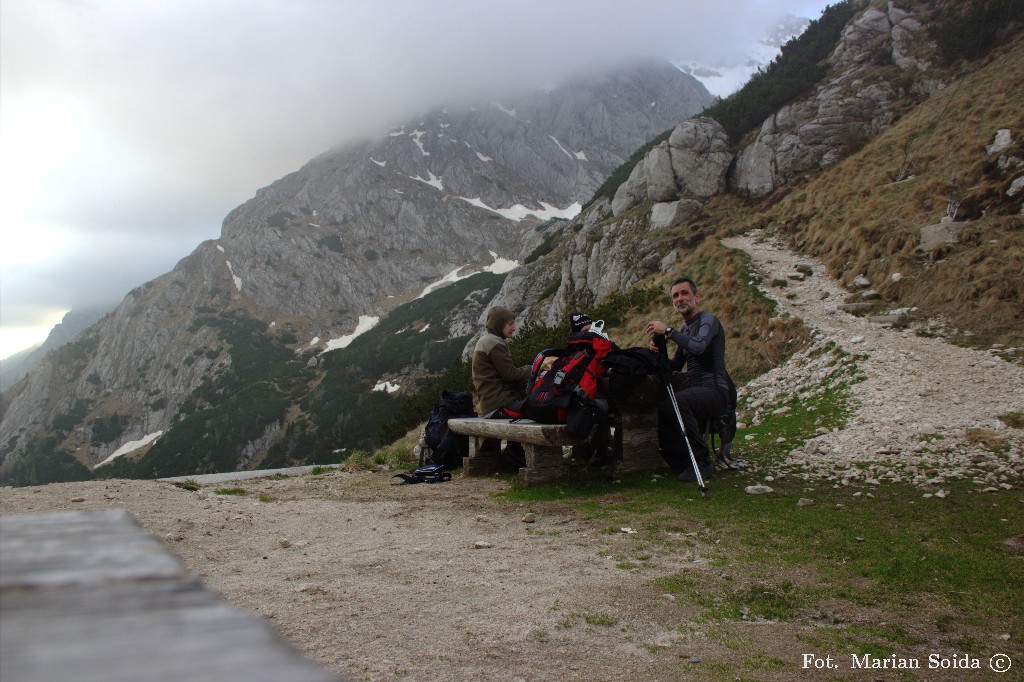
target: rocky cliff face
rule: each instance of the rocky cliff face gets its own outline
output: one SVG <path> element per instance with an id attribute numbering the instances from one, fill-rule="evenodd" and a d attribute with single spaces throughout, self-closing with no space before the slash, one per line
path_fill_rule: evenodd
<path id="1" fill-rule="evenodd" d="M 831 75 L 811 97 L 784 107 L 764 121 L 756 140 L 741 151 L 728 183 L 732 190 L 758 196 L 769 194 L 782 185 L 833 165 L 841 159 L 844 149 L 877 135 L 894 121 L 913 100 L 907 95 L 926 93 L 940 86 L 938 81 L 915 79 L 914 93 L 901 84 L 904 72 L 927 72 L 931 66 L 927 57 L 933 50 L 922 23 L 911 14 L 888 3 L 885 7 L 869 7 L 848 25 L 839 44 L 828 60 Z M 865 78 L 868 72 L 879 73 L 879 66 L 893 66 L 884 77 Z"/>
<path id="2" fill-rule="evenodd" d="M 184 404 L 193 404 L 201 386 L 230 371 L 236 358 L 217 326 L 202 322 L 212 316 L 258 320 L 276 343 L 307 352 L 355 330 L 360 319 L 380 316 L 459 267 L 492 265 L 496 259 L 520 260 L 544 238 L 534 228 L 551 217 L 573 217 L 601 181 L 641 144 L 705 107 L 712 98 L 695 79 L 668 65 L 646 65 L 509 100 L 432 112 L 376 139 L 331 150 L 268 187 L 226 217 L 220 240 L 203 243 L 171 272 L 132 291 L 114 312 L 63 348 L 49 354 L 35 371 L 4 395 L 5 408 L 0 429 L 0 465 L 3 469 L 36 451 L 72 455 L 81 463 L 94 466 L 124 444 L 170 427 Z M 204 405 L 219 398 L 203 389 Z"/>

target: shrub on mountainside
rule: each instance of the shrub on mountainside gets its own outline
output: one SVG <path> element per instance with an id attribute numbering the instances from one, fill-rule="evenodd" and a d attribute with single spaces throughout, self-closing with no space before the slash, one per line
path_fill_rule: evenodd
<path id="1" fill-rule="evenodd" d="M 20 459 L 5 470 L 0 484 L 15 486 L 44 485 L 50 483 L 88 480 L 91 474 L 89 470 L 71 455 L 61 450 L 56 437 L 49 435 L 37 437 L 32 444 L 31 449 L 33 456 Z"/>
<path id="2" fill-rule="evenodd" d="M 92 430 L 90 442 L 91 446 L 99 446 L 103 444 L 112 442 L 121 436 L 126 426 L 130 423 L 131 419 L 126 415 L 116 414 L 95 418 L 91 423 Z"/>
<path id="3" fill-rule="evenodd" d="M 986 55 L 996 46 L 1004 42 L 1024 27 L 1024 3 L 1020 0 L 958 0 L 952 3 L 945 3 L 944 21 L 929 27 L 928 33 L 936 43 L 939 55 L 947 65 L 961 59 L 978 59 Z"/>

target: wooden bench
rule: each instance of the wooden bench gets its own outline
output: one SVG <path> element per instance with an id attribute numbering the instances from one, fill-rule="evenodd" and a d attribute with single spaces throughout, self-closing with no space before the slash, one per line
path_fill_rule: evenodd
<path id="1" fill-rule="evenodd" d="M 510 465 L 497 451 L 480 451 L 483 441 L 489 439 L 520 442 L 525 448 L 526 466 L 518 470 L 519 481 L 525 485 L 538 484 L 584 477 L 595 469 L 588 465 L 590 454 L 585 440 L 574 440 L 567 436 L 563 424 L 540 424 L 527 420 L 468 418 L 453 418 L 448 421 L 450 431 L 470 437 L 469 454 L 464 460 L 464 470 L 467 475 L 485 475 L 508 469 Z M 659 451 L 657 433 L 657 407 L 665 390 L 653 377 L 633 392 L 627 400 L 608 400 L 613 436 L 610 443 L 612 452 L 601 468 L 601 472 L 615 476 L 641 472 L 668 472 L 669 468 Z M 565 452 L 564 448 L 572 448 L 571 454 Z"/>
<path id="2" fill-rule="evenodd" d="M 340 682 L 344 679 L 305 659 L 282 639 L 266 621 L 230 606 L 201 583 L 162 542 L 145 532 L 126 511 L 108 510 L 2 517 L 0 525 L 0 679 L 57 682 L 180 682 L 184 680 L 199 682 Z"/>

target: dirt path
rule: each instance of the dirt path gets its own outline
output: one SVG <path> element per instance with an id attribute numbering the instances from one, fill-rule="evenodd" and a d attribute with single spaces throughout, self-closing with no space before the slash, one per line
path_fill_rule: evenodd
<path id="1" fill-rule="evenodd" d="M 749 650 L 698 619 L 699 608 L 659 593 L 651 579 L 681 573 L 694 578 L 727 565 L 705 525 L 682 516 L 661 525 L 672 530 L 634 531 L 628 517 L 592 520 L 559 503 L 513 504 L 494 498 L 507 484 L 501 479 L 456 477 L 452 483 L 392 487 L 388 472 L 338 473 L 240 481 L 246 496 L 215 495 L 216 484 L 194 493 L 161 481 L 119 481 L 61 484 L 0 491 L 0 514 L 121 507 L 129 511 L 151 532 L 162 539 L 210 586 L 233 604 L 268 618 L 288 641 L 315 660 L 356 680 L 659 680 L 706 679 L 713 674 L 701 661 L 744 666 Z M 819 350 L 831 343 L 854 355 L 865 380 L 852 387 L 859 408 L 845 431 L 824 433 L 792 455 L 792 475 L 895 477 L 924 483 L 941 472 L 976 471 L 980 486 L 999 486 L 1010 471 L 1021 472 L 1021 432 L 1005 429 L 997 417 L 1024 405 L 1024 370 L 988 353 L 966 350 L 834 311 L 844 292 L 821 274 L 825 270 L 812 262 L 813 276 L 767 292 L 814 328 Z M 829 352 L 809 352 L 757 380 L 745 390 L 766 410 L 818 385 L 831 369 L 820 364 Z M 758 650 L 787 663 L 798 660 L 807 623 L 734 624 Z M 802 259 L 752 236 L 728 242 L 750 252 L 766 283 L 788 276 Z M 998 459 L 966 438 L 969 429 L 986 429 L 1006 439 L 1008 452 Z M 767 666 L 757 679 L 790 679 L 787 669 Z M 934 431 L 946 438 L 922 449 L 920 436 Z M 737 567 L 729 580 L 750 579 Z M 866 475 L 855 463 L 870 462 Z"/>
<path id="2" fill-rule="evenodd" d="M 790 314 L 803 320 L 814 332 L 813 346 L 790 362 L 753 381 L 744 390 L 754 399 L 763 401 L 767 410 L 781 404 L 790 396 L 817 389 L 838 358 L 825 350 L 835 346 L 855 358 L 849 360 L 863 380 L 849 388 L 856 408 L 845 430 L 822 434 L 807 444 L 795 448 L 786 470 L 810 477 L 904 481 L 941 488 L 942 481 L 950 477 L 971 477 L 980 487 L 1004 486 L 1024 473 L 1024 432 L 1008 428 L 998 416 L 1024 411 L 1024 367 L 1003 358 L 1024 350 L 996 348 L 986 352 L 960 347 L 909 329 L 898 329 L 838 310 L 849 293 L 826 275 L 823 264 L 785 249 L 776 241 L 754 233 L 723 241 L 724 245 L 748 252 L 762 277 L 762 289 Z M 812 274 L 802 280 L 789 277 L 798 273 L 798 264 L 809 267 Z M 991 446 L 994 442 L 1004 446 L 997 454 Z"/>

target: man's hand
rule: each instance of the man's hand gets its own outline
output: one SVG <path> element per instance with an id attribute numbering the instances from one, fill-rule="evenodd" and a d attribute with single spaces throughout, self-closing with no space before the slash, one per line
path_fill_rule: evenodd
<path id="1" fill-rule="evenodd" d="M 659 320 L 656 320 L 649 323 L 646 329 L 649 339 L 649 349 L 654 352 L 660 352 L 659 347 L 655 342 L 655 338 L 660 335 L 664 335 L 667 329 L 667 325 Z"/>
<path id="2" fill-rule="evenodd" d="M 667 325 L 659 320 L 651 321 L 647 326 L 647 334 L 652 340 L 654 336 L 660 334 L 665 334 L 667 329 Z"/>

